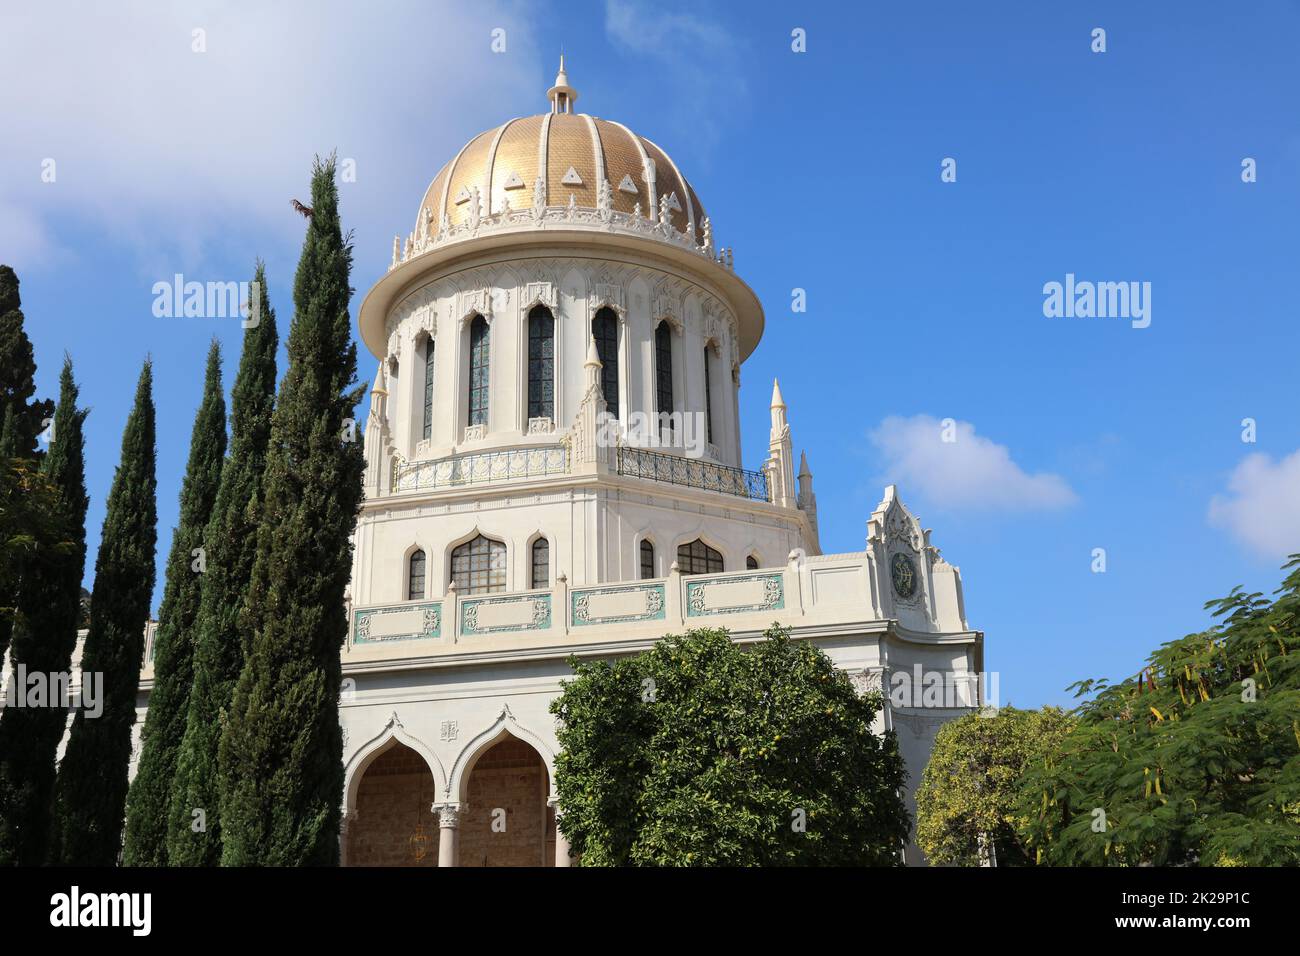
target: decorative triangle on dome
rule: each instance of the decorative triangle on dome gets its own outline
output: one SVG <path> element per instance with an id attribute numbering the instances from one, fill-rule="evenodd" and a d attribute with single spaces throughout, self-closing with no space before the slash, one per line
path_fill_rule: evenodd
<path id="1" fill-rule="evenodd" d="M 583 185 L 583 181 L 573 166 L 570 166 L 562 178 L 561 183 L 565 185 L 569 185 L 578 186 Z"/>
<path id="2" fill-rule="evenodd" d="M 666 201 L 668 208 L 678 212 L 682 211 L 682 207 L 675 191 L 669 194 Z"/>
<path id="3" fill-rule="evenodd" d="M 507 177 L 503 186 L 505 190 L 521 189 L 525 187 L 525 184 L 517 172 L 512 170 Z"/>
<path id="4" fill-rule="evenodd" d="M 472 197 L 468 187 L 463 186 L 454 198 L 454 204 L 459 205 L 468 201 L 472 198 Z"/>
<path id="5" fill-rule="evenodd" d="M 629 174 L 625 174 L 618 186 L 619 191 L 635 195 L 638 191 L 636 186 Z"/>

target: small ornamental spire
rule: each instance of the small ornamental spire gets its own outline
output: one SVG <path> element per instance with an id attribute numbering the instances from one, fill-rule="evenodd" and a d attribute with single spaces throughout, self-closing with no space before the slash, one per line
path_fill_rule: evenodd
<path id="1" fill-rule="evenodd" d="M 584 367 L 586 374 L 586 384 L 588 388 L 595 386 L 599 387 L 601 371 L 603 364 L 600 359 L 594 336 L 590 340 Z"/>
<path id="2" fill-rule="evenodd" d="M 559 70 L 556 77 L 554 86 L 547 91 L 547 96 L 551 104 L 551 113 L 572 113 L 574 104 L 578 97 L 578 92 L 570 86 L 565 68 L 563 54 L 561 54 Z"/>

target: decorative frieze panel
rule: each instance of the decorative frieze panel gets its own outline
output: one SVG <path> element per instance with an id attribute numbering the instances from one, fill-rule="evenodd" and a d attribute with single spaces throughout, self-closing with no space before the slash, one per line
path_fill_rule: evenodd
<path id="1" fill-rule="evenodd" d="M 733 576 L 709 577 L 692 577 L 686 581 L 686 613 L 688 617 L 769 611 L 784 609 L 784 581 L 781 572 Z"/>
<path id="2" fill-rule="evenodd" d="M 663 583 L 613 587 L 578 589 L 571 592 L 571 618 L 574 627 L 583 626 L 665 620 L 665 608 L 666 590 Z"/>
<path id="3" fill-rule="evenodd" d="M 494 634 L 547 630 L 551 628 L 552 612 L 551 594 L 516 597 L 488 598 L 465 600 L 461 605 L 460 633 L 465 636 L 478 636 Z"/>
<path id="4" fill-rule="evenodd" d="M 421 604 L 407 604 L 354 610 L 353 643 L 358 645 L 422 639 L 437 639 L 441 637 L 441 601 Z"/>

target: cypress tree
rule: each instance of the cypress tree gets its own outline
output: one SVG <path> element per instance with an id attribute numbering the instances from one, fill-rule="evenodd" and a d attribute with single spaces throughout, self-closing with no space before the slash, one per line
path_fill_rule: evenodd
<path id="1" fill-rule="evenodd" d="M 18 597 L 10 662 L 27 673 L 48 675 L 69 674 L 77 636 L 79 595 L 86 554 L 84 526 L 88 502 L 85 485 L 83 424 L 87 412 L 77 408 L 78 391 L 68 357 L 61 372 L 60 395 L 54 419 L 54 439 L 41 463 L 41 471 L 57 489 L 60 515 L 72 546 L 39 553 L 27 564 Z M 0 714 L 0 865 L 38 865 L 44 861 L 55 775 L 55 755 L 68 721 L 63 699 L 38 707 L 7 706 Z"/>
<path id="2" fill-rule="evenodd" d="M 102 714 L 90 718 L 84 709 L 77 711 L 55 785 L 53 817 L 48 857 L 54 864 L 102 866 L 114 865 L 120 849 L 144 638 L 155 578 L 156 528 L 155 417 L 151 362 L 146 361 L 140 376 L 134 404 L 124 431 L 121 459 L 109 494 L 96 564 L 90 623 L 81 661 L 83 680 L 102 674 Z"/>
<path id="3" fill-rule="evenodd" d="M 277 398 L 264 480 L 265 498 L 253 576 L 247 600 L 250 643 L 219 749 L 223 865 L 337 865 L 343 777 L 341 730 L 338 715 L 342 646 L 348 629 L 343 599 L 350 572 L 351 537 L 362 493 L 363 453 L 351 412 L 361 394 L 355 387 L 356 352 L 348 310 L 351 243 L 340 232 L 334 158 L 315 163 L 312 180 L 313 208 L 295 280 L 295 312 L 288 339 L 289 366 Z"/>
<path id="4" fill-rule="evenodd" d="M 31 343 L 25 331 L 18 278 L 13 269 L 6 265 L 0 265 L 0 410 L 14 409 L 16 442 L 11 457 L 35 457 L 37 450 L 37 436 L 46 428 L 46 420 L 53 415 L 54 402 L 46 400 L 32 400 L 35 390 L 34 376 L 36 368 Z"/>
<path id="5" fill-rule="evenodd" d="M 243 665 L 243 633 L 238 620 L 253 571 L 262 498 L 262 481 L 275 397 L 278 332 L 266 289 L 265 270 L 259 262 L 255 276 L 260 298 L 259 322 L 246 331 L 239 368 L 231 392 L 230 455 L 223 468 L 217 500 L 204 538 L 208 561 L 196 631 L 192 685 L 187 718 L 170 799 L 167 840 L 169 865 L 217 866 L 221 859 L 221 828 L 218 798 L 217 755 L 222 723 Z M 201 811 L 202 827 L 196 825 L 195 810 Z"/>
<path id="6" fill-rule="evenodd" d="M 25 332 L 18 277 L 11 267 L 0 264 L 0 414 L 4 418 L 0 433 L 0 463 L 13 458 L 30 458 L 37 455 L 37 436 L 45 427 L 46 420 L 53 415 L 53 403 L 47 400 L 33 401 L 35 365 L 31 343 Z M 21 566 L 16 563 L 0 570 L 0 605 L 10 609 L 16 603 Z M 0 614 L 0 663 L 3 659 L 12 633 L 13 617 L 10 611 Z"/>
<path id="7" fill-rule="evenodd" d="M 154 643 L 154 681 L 142 734 L 142 754 L 128 793 L 123 863 L 129 866 L 161 866 L 167 863 L 167 831 L 170 797 L 179 749 L 186 727 L 192 681 L 196 625 L 208 562 L 203 537 L 218 492 L 226 447 L 225 406 L 222 388 L 220 346 L 214 338 L 208 354 L 203 394 L 193 427 L 189 457 L 181 491 L 179 523 L 174 531 L 166 569 L 166 580 Z"/>

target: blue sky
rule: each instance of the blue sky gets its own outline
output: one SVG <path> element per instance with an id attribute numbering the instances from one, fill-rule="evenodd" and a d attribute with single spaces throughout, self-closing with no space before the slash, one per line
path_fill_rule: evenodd
<path id="1" fill-rule="evenodd" d="M 1151 648 L 1209 623 L 1201 603 L 1238 585 L 1271 591 L 1284 552 L 1300 550 L 1300 419 L 1296 418 L 1296 255 L 1300 247 L 1300 114 L 1296 110 L 1300 16 L 1297 4 L 997 4 L 419 3 L 229 4 L 51 3 L 5 14 L 0 44 L 0 259 L 17 267 L 43 394 L 54 394 L 61 352 L 71 351 L 91 415 L 88 425 L 91 563 L 139 361 L 153 354 L 159 401 L 160 576 L 210 335 L 226 346 L 228 384 L 238 357 L 239 326 L 228 320 L 154 318 L 151 285 L 178 272 L 200 280 L 249 279 L 254 257 L 264 256 L 283 332 L 303 225 L 288 199 L 305 196 L 312 153 L 334 150 L 357 161 L 357 181 L 341 186 L 344 220 L 356 229 L 355 304 L 387 265 L 393 235 L 411 229 L 420 197 L 439 167 L 471 136 L 512 116 L 541 112 L 561 47 L 585 111 L 621 121 L 666 148 L 700 193 L 715 230 L 767 307 L 767 334 L 741 373 L 747 465 L 763 460 L 772 377 L 780 376 L 798 448 L 806 448 L 816 480 L 824 551 L 861 550 L 868 516 L 891 481 L 964 576 L 969 622 L 986 632 L 987 667 L 999 672 L 1004 703 L 1066 703 L 1074 679 L 1132 673 Z M 1151 327 L 1136 330 L 1124 319 L 1045 318 L 1042 287 L 1070 273 L 1082 280 L 1151 282 Z M 942 419 L 957 421 L 957 442 L 937 443 Z M 792 313 L 792 289 L 806 289 L 808 312 Z M 940 182 L 941 161 L 956 159 L 957 182 Z M 1243 158 L 1257 161 L 1258 182 L 1241 182 Z M 807 52 L 791 51 L 792 29 L 806 29 Z M 506 53 L 489 50 L 494 28 L 506 30 Z M 1092 573 L 1093 548 L 1106 549 L 1106 573 Z M 1257 442 L 1243 443 L 1241 420 L 1257 421 Z M 1106 29 L 1106 53 L 1090 51 L 1095 27 Z M 46 158 L 56 160 L 56 181 L 40 180 Z M 204 29 L 205 52 L 194 52 L 194 29 Z"/>

